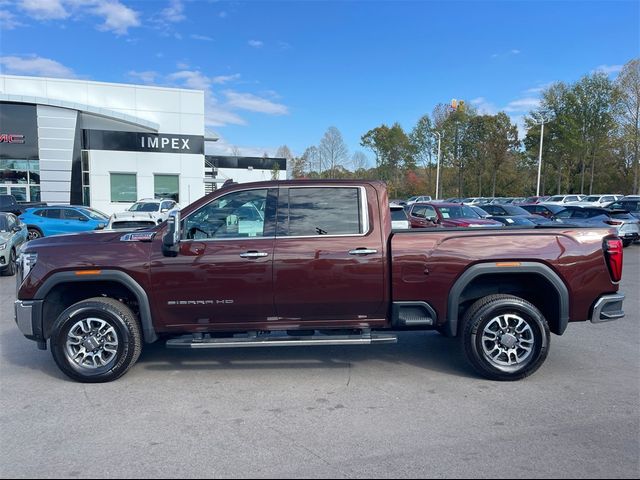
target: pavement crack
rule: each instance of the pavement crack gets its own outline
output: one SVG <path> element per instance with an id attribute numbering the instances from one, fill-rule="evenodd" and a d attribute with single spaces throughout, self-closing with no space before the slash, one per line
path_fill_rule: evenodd
<path id="1" fill-rule="evenodd" d="M 270 428 L 279 434 L 290 442 L 293 446 L 303 450 L 307 452 L 321 461 L 327 465 L 332 465 L 321 456 L 309 448 L 304 445 L 299 443 L 286 434 L 275 427 L 271 426 L 268 428 Z"/>

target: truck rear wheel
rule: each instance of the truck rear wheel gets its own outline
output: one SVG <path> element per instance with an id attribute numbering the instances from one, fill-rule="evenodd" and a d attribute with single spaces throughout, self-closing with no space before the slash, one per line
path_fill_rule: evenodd
<path id="1" fill-rule="evenodd" d="M 482 375 L 492 380 L 509 381 L 522 379 L 534 373 L 544 362 L 548 354 L 550 342 L 550 332 L 548 324 L 541 312 L 531 303 L 519 297 L 499 294 L 482 298 L 473 304 L 466 312 L 461 337 L 464 347 L 465 355 L 475 369 Z"/>
<path id="2" fill-rule="evenodd" d="M 69 377 L 80 382 L 95 383 L 112 381 L 126 373 L 136 362 L 141 352 L 142 337 L 139 323 L 130 308 L 115 299 L 103 297 L 96 297 L 76 303 L 62 312 L 54 324 L 50 341 L 53 358 L 60 369 Z"/>

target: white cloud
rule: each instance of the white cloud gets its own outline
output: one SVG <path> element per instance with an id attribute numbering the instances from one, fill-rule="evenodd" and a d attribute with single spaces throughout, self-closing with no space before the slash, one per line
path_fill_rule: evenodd
<path id="1" fill-rule="evenodd" d="M 129 28 L 136 27 L 140 25 L 137 12 L 129 8 L 122 4 L 117 0 L 98 2 L 92 10 L 94 14 L 104 18 L 104 23 L 98 27 L 101 31 L 111 31 L 119 35 L 126 35 Z"/>
<path id="2" fill-rule="evenodd" d="M 140 71 L 142 72 L 134 71 L 129 71 L 127 75 L 135 81 L 140 81 L 145 84 L 154 84 L 158 75 L 158 73 L 154 71 Z"/>
<path id="3" fill-rule="evenodd" d="M 0 29 L 7 30 L 11 30 L 16 28 L 22 25 L 22 23 L 18 21 L 16 16 L 12 13 L 8 11 L 0 10 Z"/>
<path id="4" fill-rule="evenodd" d="M 289 113 L 288 109 L 285 105 L 276 103 L 249 93 L 241 93 L 229 90 L 224 92 L 224 93 L 227 98 L 227 103 L 234 108 L 273 115 L 285 115 Z"/>
<path id="5" fill-rule="evenodd" d="M 196 34 L 191 34 L 190 37 L 191 39 L 205 41 L 213 41 L 213 38 L 212 38 L 208 36 Z"/>
<path id="6" fill-rule="evenodd" d="M 245 125 L 248 123 L 237 114 L 219 105 L 212 100 L 205 103 L 205 124 L 208 126 L 224 126 L 229 124 L 238 125 Z"/>
<path id="7" fill-rule="evenodd" d="M 222 84 L 230 82 L 238 79 L 242 76 L 239 74 L 234 74 L 232 75 L 226 75 L 217 76 L 212 78 L 212 82 L 215 84 Z"/>
<path id="8" fill-rule="evenodd" d="M 492 102 L 487 101 L 485 97 L 477 97 L 479 98 L 472 99 L 471 102 L 472 105 L 477 108 L 478 112 L 482 115 L 495 115 L 498 110 L 496 106 Z"/>
<path id="9" fill-rule="evenodd" d="M 70 14 L 65 8 L 62 0 L 21 0 L 19 3 L 19 8 L 23 10 L 32 17 L 38 20 L 54 20 L 67 18 Z"/>
<path id="10" fill-rule="evenodd" d="M 521 51 L 517 49 L 512 49 L 510 52 L 511 54 L 516 55 L 521 53 Z"/>
<path id="11" fill-rule="evenodd" d="M 500 53 L 493 53 L 490 58 L 502 58 L 520 54 L 522 50 L 517 49 L 513 48 L 515 49 L 511 49 L 508 51 Z"/>
<path id="12" fill-rule="evenodd" d="M 185 20 L 186 16 L 184 14 L 184 5 L 181 0 L 171 0 L 170 4 L 167 8 L 163 9 L 161 13 L 162 17 L 166 22 L 175 23 L 181 22 Z"/>
<path id="13" fill-rule="evenodd" d="M 215 142 L 207 142 L 205 145 L 205 154 L 210 155 L 233 155 L 235 147 L 240 151 L 240 155 L 245 156 L 262 157 L 265 152 L 271 157 L 275 157 L 277 151 L 277 147 L 269 146 L 241 146 L 231 143 L 222 136 L 219 136 L 219 140 Z"/>
<path id="14" fill-rule="evenodd" d="M 23 75 L 27 75 L 62 78 L 75 78 L 77 75 L 69 68 L 56 61 L 49 59 L 33 55 L 28 57 L 10 56 L 4 56 L 0 57 L 0 73 L 6 74 Z"/>
<path id="15" fill-rule="evenodd" d="M 249 40 L 248 43 L 248 45 L 254 48 L 259 48 L 263 47 L 264 43 L 262 41 L 258 40 Z"/>
<path id="16" fill-rule="evenodd" d="M 540 99 L 532 97 L 527 97 L 519 99 L 509 102 L 504 109 L 505 112 L 522 112 L 531 110 L 537 108 L 540 104 Z"/>
<path id="17" fill-rule="evenodd" d="M 608 65 L 604 64 L 606 65 L 600 65 L 591 73 L 598 72 L 604 73 L 608 75 L 615 73 L 619 73 L 622 69 L 624 65 Z"/>
<path id="18" fill-rule="evenodd" d="M 212 83 L 212 80 L 197 70 L 183 70 L 169 75 L 169 79 L 173 81 L 179 81 L 188 88 L 193 89 L 207 91 L 209 90 Z"/>
<path id="19" fill-rule="evenodd" d="M 219 18 L 223 18 L 223 19 L 227 17 L 228 15 L 229 14 L 225 11 L 221 11 L 218 15 Z"/>

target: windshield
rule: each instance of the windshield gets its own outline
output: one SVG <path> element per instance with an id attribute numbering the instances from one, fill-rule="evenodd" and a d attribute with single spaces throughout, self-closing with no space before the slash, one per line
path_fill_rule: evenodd
<path id="1" fill-rule="evenodd" d="M 504 210 L 506 211 L 508 215 L 516 216 L 521 215 L 529 215 L 528 211 L 520 207 L 516 206 L 503 206 Z"/>
<path id="2" fill-rule="evenodd" d="M 8 225 L 8 220 L 6 215 L 0 215 L 0 232 L 6 232 L 9 230 Z"/>
<path id="3" fill-rule="evenodd" d="M 392 221 L 406 221 L 407 219 L 404 209 L 400 208 L 401 209 L 391 209 L 391 213 Z"/>
<path id="4" fill-rule="evenodd" d="M 137 202 L 130 207 L 128 211 L 149 212 L 155 212 L 159 211 L 160 203 L 152 202 Z"/>
<path id="5" fill-rule="evenodd" d="M 547 201 L 554 202 L 559 202 L 563 201 L 565 197 L 563 196 L 553 196 Z"/>
<path id="6" fill-rule="evenodd" d="M 81 209 L 79 209 L 80 211 L 91 218 L 91 219 L 96 220 L 108 221 L 109 217 L 104 214 L 103 213 L 96 210 L 85 208 Z"/>
<path id="7" fill-rule="evenodd" d="M 601 197 L 599 196 L 589 196 L 585 198 L 584 201 L 589 202 L 597 202 L 599 201 Z"/>
<path id="8" fill-rule="evenodd" d="M 461 205 L 459 206 L 443 207 L 439 207 L 440 214 L 444 219 L 453 218 L 453 219 L 460 218 L 472 218 L 477 219 L 482 218 L 474 210 L 466 206 Z"/>

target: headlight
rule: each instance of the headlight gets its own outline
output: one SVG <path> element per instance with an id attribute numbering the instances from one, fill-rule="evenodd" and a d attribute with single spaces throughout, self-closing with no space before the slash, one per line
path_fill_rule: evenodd
<path id="1" fill-rule="evenodd" d="M 6 248 L 7 244 L 8 243 L 3 243 L 1 244 L 0 245 L 0 250 L 2 250 Z"/>
<path id="2" fill-rule="evenodd" d="M 20 252 L 17 259 L 18 273 L 17 278 L 18 286 L 21 285 L 24 280 L 28 275 L 37 262 L 37 253 L 33 252 L 26 253 Z"/>

